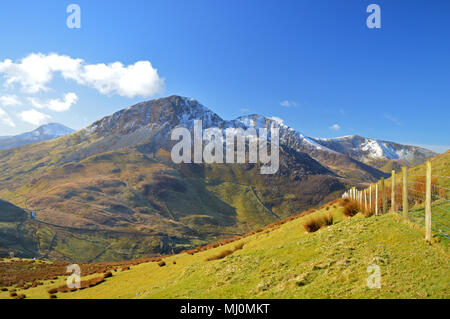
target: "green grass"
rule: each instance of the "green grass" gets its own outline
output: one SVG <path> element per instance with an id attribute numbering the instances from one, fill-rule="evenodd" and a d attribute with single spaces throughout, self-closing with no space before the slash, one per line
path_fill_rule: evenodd
<path id="1" fill-rule="evenodd" d="M 450 206 L 450 192 L 444 189 L 450 189 L 450 151 L 446 152 L 430 159 L 432 164 L 432 191 L 435 192 L 440 188 L 440 194 L 433 193 L 432 198 L 432 230 L 445 242 L 449 242 L 450 231 L 450 220 L 449 216 Z M 408 188 L 410 196 L 421 195 L 415 198 L 417 199 L 415 205 L 410 204 L 409 210 L 410 220 L 415 223 L 423 227 L 425 222 L 425 218 L 424 199 L 425 195 L 422 190 L 418 191 L 410 190 L 414 186 L 413 182 L 424 182 L 426 173 L 426 163 L 408 169 Z M 396 181 L 397 185 L 402 185 L 403 174 L 400 172 L 396 174 Z M 387 178 L 385 182 L 386 187 L 391 188 L 391 178 Z M 387 195 L 389 203 L 390 197 L 390 192 L 388 189 Z"/>
<path id="2" fill-rule="evenodd" d="M 436 237 L 437 236 L 441 237 L 441 241 L 448 243 L 450 243 L 450 232 L 449 219 L 450 203 L 445 201 L 439 200 L 432 203 L 432 231 L 436 233 Z M 410 209 L 409 213 L 409 217 L 411 221 L 415 223 L 424 227 L 425 223 L 425 211 L 424 204 L 419 204 Z"/>
<path id="3" fill-rule="evenodd" d="M 331 208 L 327 211 L 324 207 L 312 215 L 296 219 L 271 229 L 267 229 L 230 244 L 191 255 L 184 253 L 164 258 L 166 266 L 160 267 L 154 262 L 132 266 L 130 271 L 117 272 L 104 283 L 92 288 L 66 294 L 58 293 L 58 298 L 280 298 L 450 298 L 450 266 L 447 244 L 435 238 L 431 244 L 425 241 L 423 229 L 416 224 L 404 221 L 401 216 L 394 214 L 367 218 L 359 214 L 352 218 L 343 218 L 341 207 Z M 310 234 L 305 232 L 302 225 L 310 216 L 325 214 L 330 211 L 335 215 L 335 224 Z M 381 269 L 381 289 L 370 289 L 366 287 L 367 267 L 376 263 Z M 242 242 L 245 246 L 220 260 L 206 261 L 211 257 L 215 256 L 226 250 L 231 250 Z M 26 292 L 28 298 L 47 298 L 42 290 L 30 291 Z"/>

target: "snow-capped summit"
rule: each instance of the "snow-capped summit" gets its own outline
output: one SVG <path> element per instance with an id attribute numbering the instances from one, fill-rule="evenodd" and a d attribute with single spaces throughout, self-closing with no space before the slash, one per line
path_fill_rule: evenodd
<path id="1" fill-rule="evenodd" d="M 142 102 L 117 112 L 100 120 L 95 122 L 86 129 L 99 135 L 120 134 L 127 134 L 143 130 L 155 132 L 163 129 L 167 131 L 179 126 L 191 128 L 194 120 L 203 120 L 203 127 L 219 127 L 223 125 L 224 121 L 218 115 L 201 104 L 195 99 L 175 95 L 164 98 Z"/>
<path id="2" fill-rule="evenodd" d="M 334 138 L 321 138 L 315 139 L 316 142 L 335 151 L 349 156 L 359 161 L 368 162 L 381 159 L 386 160 L 403 160 L 412 163 L 422 162 L 429 157 L 436 156 L 437 154 L 429 150 L 415 146 L 404 145 L 393 142 L 367 138 L 356 135 Z"/>
<path id="3" fill-rule="evenodd" d="M 396 143 L 370 139 L 354 135 L 331 139 L 319 139 L 310 137 L 283 123 L 281 119 L 254 114 L 239 117 L 233 120 L 224 120 L 217 114 L 194 99 L 173 95 L 168 97 L 142 102 L 117 112 L 94 123 L 85 130 L 100 137 L 108 137 L 100 142 L 106 144 L 104 149 L 112 149 L 142 143 L 152 143 L 156 148 L 167 144 L 170 140 L 170 132 L 177 127 L 193 128 L 194 120 L 202 120 L 203 129 L 217 127 L 223 130 L 233 128 L 241 128 L 245 130 L 249 128 L 264 128 L 269 129 L 275 127 L 279 128 L 280 144 L 288 147 L 298 152 L 306 153 L 318 161 L 330 161 L 330 165 L 335 166 L 343 163 L 354 164 L 350 160 L 366 162 L 376 159 L 401 159 L 413 163 L 421 163 L 427 158 L 437 154 L 418 147 L 402 145 Z"/>
<path id="4" fill-rule="evenodd" d="M 335 151 L 328 148 L 316 142 L 302 133 L 297 131 L 293 128 L 286 125 L 284 122 L 277 118 L 268 118 L 261 115 L 255 114 L 239 117 L 229 123 L 242 123 L 245 127 L 264 128 L 268 129 L 275 127 L 279 129 L 280 140 L 280 144 L 285 145 L 297 151 L 314 150 L 335 153 Z"/>
<path id="5" fill-rule="evenodd" d="M 8 149 L 18 147 L 25 145 L 39 142 L 49 140 L 63 136 L 74 132 L 74 130 L 63 125 L 58 123 L 50 123 L 41 126 L 34 130 L 33 131 L 14 136 L 8 136 L 0 137 L 0 149 Z"/>

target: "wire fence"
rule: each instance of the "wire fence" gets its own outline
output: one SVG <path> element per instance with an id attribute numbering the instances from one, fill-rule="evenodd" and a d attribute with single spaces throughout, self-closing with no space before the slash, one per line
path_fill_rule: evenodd
<path id="1" fill-rule="evenodd" d="M 427 170 L 427 174 L 422 175 L 418 174 L 408 174 L 407 167 L 403 167 L 401 175 L 393 171 L 389 182 L 387 183 L 383 178 L 377 183 L 364 190 L 358 190 L 354 187 L 344 193 L 343 197 L 351 198 L 357 200 L 364 209 L 377 215 L 379 215 L 389 212 L 395 212 L 403 215 L 406 219 L 424 226 L 426 231 L 426 239 L 431 240 L 431 232 L 445 238 L 450 239 L 450 197 L 450 176 L 436 175 L 431 175 L 431 160 L 426 163 Z"/>

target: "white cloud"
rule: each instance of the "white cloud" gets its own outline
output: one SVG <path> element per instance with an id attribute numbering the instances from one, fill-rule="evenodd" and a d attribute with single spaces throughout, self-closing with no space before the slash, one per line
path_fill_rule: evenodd
<path id="1" fill-rule="evenodd" d="M 40 125 L 48 123 L 51 119 L 51 116 L 48 115 L 37 111 L 33 109 L 29 109 L 31 110 L 21 112 L 19 115 L 22 120 L 28 123 L 35 125 Z"/>
<path id="2" fill-rule="evenodd" d="M 15 124 L 9 116 L 4 110 L 0 108 L 0 123 L 11 127 L 15 127 Z"/>
<path id="3" fill-rule="evenodd" d="M 21 102 L 16 95 L 3 95 L 5 96 L 0 96 L 0 104 L 4 105 L 5 106 L 18 106 L 23 104 Z"/>
<path id="4" fill-rule="evenodd" d="M 18 83 L 24 91 L 28 93 L 36 93 L 42 91 L 49 90 L 47 86 L 51 81 L 55 73 L 60 73 L 65 80 L 74 80 L 79 84 L 94 88 L 103 94 L 111 95 L 114 94 L 131 98 L 138 96 L 147 97 L 154 95 L 163 91 L 164 87 L 164 79 L 160 78 L 157 71 L 149 61 L 139 61 L 134 64 L 126 66 L 119 62 L 107 64 L 102 63 L 98 64 L 88 64 L 83 60 L 61 55 L 54 53 L 47 55 L 39 53 L 32 53 L 16 63 L 9 59 L 0 62 L 0 72 L 6 80 L 5 86 L 11 86 Z"/>
<path id="5" fill-rule="evenodd" d="M 280 101 L 280 105 L 284 107 L 290 107 L 297 106 L 297 103 L 294 101 L 285 100 L 281 102 Z"/>
<path id="6" fill-rule="evenodd" d="M 240 111 L 242 113 L 249 113 L 252 111 L 248 108 L 241 108 Z"/>
<path id="7" fill-rule="evenodd" d="M 339 126 L 341 125 L 335 124 L 331 126 L 330 129 L 333 130 L 337 131 L 340 130 L 341 127 Z"/>
<path id="8" fill-rule="evenodd" d="M 122 63 L 118 62 L 106 65 L 104 64 L 88 65 L 84 67 L 84 71 L 81 75 L 81 80 L 77 81 L 81 84 L 84 84 L 93 87 L 103 94 L 116 94 L 127 97 L 132 98 L 136 96 L 150 96 L 161 92 L 164 86 L 164 81 L 159 77 L 156 69 L 154 69 L 149 61 L 140 61 L 126 67 Z"/>
<path id="9" fill-rule="evenodd" d="M 64 100 L 54 99 L 49 100 L 46 102 L 42 102 L 37 99 L 32 97 L 28 98 L 29 102 L 35 107 L 40 108 L 47 108 L 54 111 L 59 112 L 63 112 L 69 110 L 72 105 L 78 102 L 78 96 L 74 93 L 68 93 L 64 96 Z"/>
<path id="10" fill-rule="evenodd" d="M 281 125 L 282 124 L 284 123 L 284 120 L 278 117 L 274 116 L 270 118 L 272 120 L 276 122 Z"/>

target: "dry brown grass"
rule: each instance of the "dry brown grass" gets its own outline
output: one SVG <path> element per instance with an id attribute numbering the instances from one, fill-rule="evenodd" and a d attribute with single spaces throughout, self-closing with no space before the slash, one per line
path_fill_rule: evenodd
<path id="1" fill-rule="evenodd" d="M 243 242 L 235 246 L 233 250 L 228 249 L 221 252 L 217 255 L 207 258 L 207 261 L 217 260 L 222 259 L 234 253 L 235 251 L 243 249 L 245 243 Z"/>
<path id="2" fill-rule="evenodd" d="M 219 253 L 219 254 L 208 258 L 207 261 L 217 260 L 225 258 L 225 257 L 230 255 L 234 252 L 231 250 L 227 250 L 229 249 L 225 250 Z"/>
<path id="3" fill-rule="evenodd" d="M 58 288 L 52 288 L 47 291 L 49 294 L 54 294 L 58 292 Z"/>
<path id="4" fill-rule="evenodd" d="M 358 202 L 354 200 L 348 200 L 344 206 L 343 214 L 348 217 L 352 217 L 356 215 L 361 210 L 360 206 Z"/>
<path id="5" fill-rule="evenodd" d="M 7 262 L 0 263 L 0 287 L 10 287 L 14 285 L 17 288 L 28 289 L 32 287 L 36 287 L 43 284 L 42 281 L 49 280 L 55 280 L 62 276 L 66 276 L 70 275 L 66 272 L 67 268 L 71 263 L 67 262 L 57 262 L 49 263 L 37 262 L 33 260 L 14 259 Z M 82 276 L 87 276 L 95 274 L 100 274 L 114 271 L 122 268 L 122 270 L 129 270 L 131 265 L 137 265 L 143 263 L 160 261 L 161 258 L 152 257 L 150 258 L 120 262 L 77 263 L 81 269 Z"/>
<path id="6" fill-rule="evenodd" d="M 315 232 L 316 231 L 324 227 L 329 226 L 333 224 L 334 218 L 333 214 L 330 211 L 328 214 L 319 216 L 315 216 L 308 219 L 303 225 L 304 229 L 309 233 Z"/>

